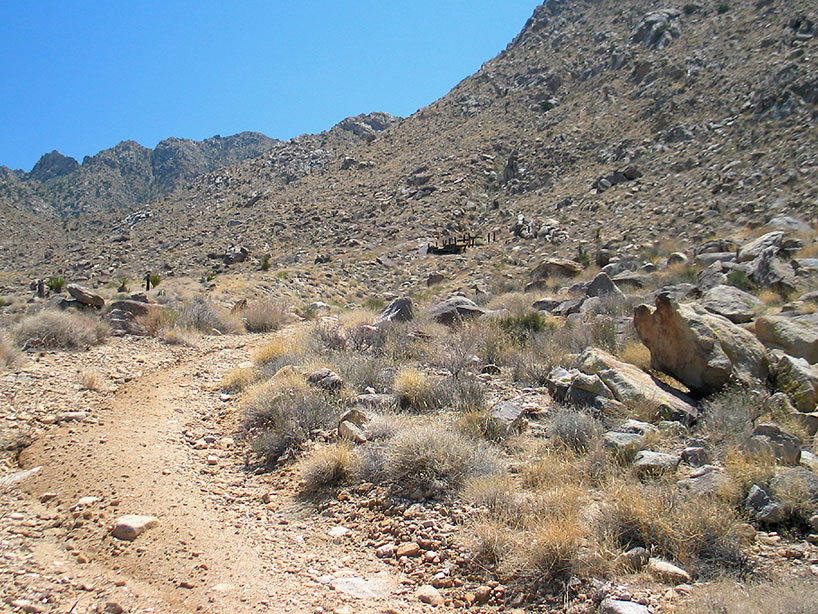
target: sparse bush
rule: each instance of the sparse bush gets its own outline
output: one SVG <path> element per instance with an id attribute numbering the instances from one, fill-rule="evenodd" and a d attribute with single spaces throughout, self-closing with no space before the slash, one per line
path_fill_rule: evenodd
<path id="1" fill-rule="evenodd" d="M 4 334 L 0 332 L 0 368 L 5 368 L 14 366 L 19 359 L 19 353 L 6 339 Z"/>
<path id="2" fill-rule="evenodd" d="M 531 312 L 519 315 L 502 317 L 499 321 L 500 328 L 516 343 L 524 343 L 529 336 L 542 331 L 548 327 L 553 331 L 556 327 L 556 324 L 541 316 L 539 312 Z"/>
<path id="3" fill-rule="evenodd" d="M 66 280 L 59 276 L 53 276 L 46 281 L 46 285 L 50 291 L 56 294 L 62 293 L 66 286 Z"/>
<path id="4" fill-rule="evenodd" d="M 346 349 L 347 345 L 347 336 L 342 326 L 336 321 L 329 320 L 316 323 L 310 330 L 309 341 L 310 346 L 319 354 L 328 352 L 341 351 Z"/>
<path id="5" fill-rule="evenodd" d="M 271 267 L 271 254 L 264 254 L 261 260 L 260 265 L 261 270 L 267 272 Z"/>
<path id="6" fill-rule="evenodd" d="M 340 412 L 336 402 L 327 395 L 307 388 L 284 388 L 280 382 L 274 381 L 259 385 L 248 392 L 244 401 L 245 417 L 244 429 L 254 451 L 268 463 L 273 463 L 286 451 L 310 438 L 315 431 L 332 426 L 337 422 Z"/>
<path id="7" fill-rule="evenodd" d="M 483 439 L 494 442 L 499 442 L 503 440 L 513 433 L 506 423 L 492 416 L 490 412 L 486 411 L 478 411 L 472 410 L 463 414 L 457 422 L 457 427 L 463 432 L 472 437 L 479 439 Z"/>
<path id="8" fill-rule="evenodd" d="M 102 376 L 97 371 L 90 369 L 84 369 L 79 372 L 79 377 L 78 377 L 81 388 L 86 390 L 97 391 L 101 390 L 102 386 Z"/>
<path id="9" fill-rule="evenodd" d="M 693 3 L 689 3 L 684 5 L 683 9 L 685 14 L 687 15 L 691 15 L 696 12 L 700 10 L 700 9 L 699 5 Z"/>
<path id="10" fill-rule="evenodd" d="M 478 412 L 485 408 L 486 402 L 486 398 L 485 385 L 479 380 L 473 377 L 465 377 L 449 378 L 441 383 L 441 388 L 445 390 L 443 397 L 451 399 L 451 404 L 453 408 L 459 411 L 470 412 Z"/>
<path id="11" fill-rule="evenodd" d="M 301 473 L 307 490 L 316 490 L 323 487 L 336 485 L 349 478 L 353 472 L 358 459 L 357 452 L 347 444 L 343 443 L 322 448 L 313 452 L 301 463 Z"/>
<path id="12" fill-rule="evenodd" d="M 702 404 L 703 422 L 703 429 L 712 444 L 720 448 L 725 452 L 736 448 L 751 435 L 754 421 L 762 414 L 765 399 L 767 395 L 744 386 L 733 386 L 711 396 Z"/>
<path id="13" fill-rule="evenodd" d="M 66 349 L 81 348 L 102 343 L 110 334 L 110 327 L 96 318 L 73 312 L 44 310 L 34 315 L 25 318 L 13 329 L 13 336 L 17 345 L 25 349 L 35 348 L 54 349 Z"/>
<path id="14" fill-rule="evenodd" d="M 387 456 L 386 476 L 389 481 L 410 493 L 417 490 L 433 495 L 457 489 L 463 485 L 467 479 L 501 471 L 498 457 L 488 446 L 455 431 L 446 429 L 434 424 L 424 424 L 412 427 L 400 432 L 390 441 Z"/>
<path id="15" fill-rule="evenodd" d="M 548 426 L 548 433 L 552 440 L 577 452 L 585 452 L 598 442 L 602 430 L 599 422 L 587 413 L 566 408 L 560 408 L 551 419 Z"/>
<path id="16" fill-rule="evenodd" d="M 147 331 L 150 336 L 160 336 L 162 332 L 175 326 L 179 318 L 179 313 L 169 308 L 165 307 L 164 309 L 158 310 L 151 309 L 148 313 L 136 317 L 136 323 Z"/>
<path id="17" fill-rule="evenodd" d="M 367 388 L 371 388 L 379 392 L 385 392 L 391 388 L 395 375 L 396 367 L 390 362 L 382 358 L 355 355 L 351 355 L 340 362 L 338 367 L 339 373 L 345 381 L 362 393 Z"/>
<path id="18" fill-rule="evenodd" d="M 376 297 L 373 296 L 366 298 L 363 304 L 364 308 L 368 310 L 378 312 L 382 310 L 385 306 L 385 302 L 383 299 Z"/>
<path id="19" fill-rule="evenodd" d="M 645 345 L 638 341 L 632 341 L 625 344 L 618 356 L 625 362 L 632 364 L 647 372 L 650 370 L 651 362 L 651 356 L 650 351 Z"/>
<path id="20" fill-rule="evenodd" d="M 154 288 L 158 286 L 161 282 L 161 276 L 158 274 L 151 274 L 149 277 L 149 281 L 151 288 Z"/>
<path id="21" fill-rule="evenodd" d="M 729 578 L 698 587 L 691 600 L 683 605 L 683 610 L 692 614 L 778 614 L 786 612 L 788 614 L 815 614 L 815 605 L 818 601 L 818 586 L 812 577 L 802 577 L 787 579 L 772 579 L 757 583 L 747 584 L 737 583 L 733 578 Z"/>
<path id="22" fill-rule="evenodd" d="M 241 313 L 248 331 L 253 332 L 268 332 L 278 330 L 286 323 L 288 310 L 284 304 L 268 300 L 260 300 L 249 303 Z"/>
<path id="23" fill-rule="evenodd" d="M 727 275 L 727 284 L 747 292 L 751 292 L 755 290 L 755 286 L 744 271 L 736 269 L 733 269 Z"/>
<path id="24" fill-rule="evenodd" d="M 196 297 L 182 308 L 178 321 L 179 326 L 195 329 L 205 334 L 237 334 L 244 331 L 244 326 L 239 318 L 228 310 L 212 303 L 204 297 Z"/>
<path id="25" fill-rule="evenodd" d="M 718 14 L 723 14 L 727 13 L 730 9 L 729 3 L 723 2 L 718 5 L 718 6 L 717 10 Z"/>
<path id="26" fill-rule="evenodd" d="M 387 413 L 374 415 L 366 425 L 366 433 L 369 441 L 386 441 L 393 438 L 399 432 L 408 428 L 411 424 L 411 420 L 407 416 L 398 414 Z"/>

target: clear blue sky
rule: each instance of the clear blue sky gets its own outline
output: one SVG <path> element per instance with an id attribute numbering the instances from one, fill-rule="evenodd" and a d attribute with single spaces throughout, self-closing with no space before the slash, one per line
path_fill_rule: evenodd
<path id="1" fill-rule="evenodd" d="M 405 116 L 434 101 L 506 47 L 538 5 L 539 0 L 413 0 L 408 2 L 303 0 L 235 0 L 231 2 L 164 0 L 125 1 L 7 0 L 0 3 L 0 165 L 29 170 L 43 153 L 56 149 L 79 160 L 129 138 L 149 147 L 170 136 L 198 139 L 250 130 L 283 139 L 328 128 L 347 116 L 378 110 Z"/>

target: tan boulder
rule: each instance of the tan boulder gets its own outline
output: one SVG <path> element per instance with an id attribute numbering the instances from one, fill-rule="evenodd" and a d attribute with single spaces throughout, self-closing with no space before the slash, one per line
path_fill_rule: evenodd
<path id="1" fill-rule="evenodd" d="M 664 293 L 656 297 L 655 308 L 645 305 L 638 306 L 634 313 L 634 325 L 641 340 L 650 350 L 652 367 L 670 374 L 690 388 L 694 394 L 705 396 L 719 390 L 734 378 L 746 381 L 757 379 L 766 379 L 768 372 L 768 359 L 763 345 L 749 332 L 731 322 L 726 318 L 708 312 L 697 304 L 679 305 Z"/>

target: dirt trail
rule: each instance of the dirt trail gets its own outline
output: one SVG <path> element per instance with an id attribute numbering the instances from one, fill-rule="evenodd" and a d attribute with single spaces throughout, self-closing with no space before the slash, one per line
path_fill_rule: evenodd
<path id="1" fill-rule="evenodd" d="M 243 456 L 229 440 L 238 418 L 235 400 L 221 398 L 214 385 L 226 370 L 248 359 L 265 338 L 248 341 L 207 340 L 168 368 L 150 372 L 120 387 L 95 423 L 79 423 L 52 429 L 22 453 L 22 467 L 43 466 L 39 474 L 25 483 L 32 515 L 58 510 L 66 517 L 60 528 L 46 530 L 32 552 L 34 559 L 73 555 L 61 568 L 74 567 L 77 573 L 95 577 L 94 588 L 130 611 L 192 612 L 313 611 L 320 606 L 330 611 L 383 611 L 396 596 L 399 580 L 386 564 L 358 551 L 353 540 L 328 537 L 333 519 L 320 517 L 296 496 L 296 480 L 292 469 L 257 476 L 246 469 Z M 327 587 L 329 575 L 374 577 L 389 589 L 372 602 Z M 157 515 L 161 524 L 129 543 L 113 539 L 108 532 L 113 520 L 124 514 Z M 398 611 L 410 611 L 414 608 L 397 598 Z M 44 493 L 57 493 L 53 501 L 38 503 Z M 84 506 L 75 506 L 82 497 L 97 497 Z"/>

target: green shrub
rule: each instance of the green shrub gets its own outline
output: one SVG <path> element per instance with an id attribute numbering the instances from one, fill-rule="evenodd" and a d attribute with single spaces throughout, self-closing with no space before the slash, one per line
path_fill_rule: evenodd
<path id="1" fill-rule="evenodd" d="M 730 9 L 729 3 L 723 2 L 718 5 L 718 6 L 717 10 L 718 14 L 723 14 L 727 13 Z"/>
<path id="2" fill-rule="evenodd" d="M 161 280 L 161 276 L 158 274 L 151 274 L 149 277 L 150 286 L 153 288 L 157 287 L 160 284 Z"/>
<path id="3" fill-rule="evenodd" d="M 46 285 L 50 291 L 57 294 L 62 293 L 66 286 L 66 280 L 59 276 L 53 276 L 47 280 Z"/>
<path id="4" fill-rule="evenodd" d="M 266 272 L 267 271 L 271 268 L 271 258 L 270 254 L 265 254 L 262 258 L 260 265 L 261 270 Z"/>
<path id="5" fill-rule="evenodd" d="M 541 332 L 547 328 L 554 331 L 555 325 L 551 321 L 547 321 L 539 312 L 531 312 L 525 314 L 514 316 L 507 316 L 500 319 L 499 323 L 502 330 L 513 340 L 518 343 L 523 343 L 530 335 Z"/>
<path id="6" fill-rule="evenodd" d="M 34 315 L 28 316 L 18 323 L 12 333 L 16 344 L 24 349 L 36 348 L 51 349 L 64 349 L 81 348 L 102 343 L 110 334 L 110 327 L 96 318 L 68 311 L 57 311 L 45 310 Z"/>
<path id="7" fill-rule="evenodd" d="M 732 270 L 727 275 L 727 284 L 747 292 L 750 292 L 754 290 L 755 286 L 744 271 L 738 270 Z"/>

